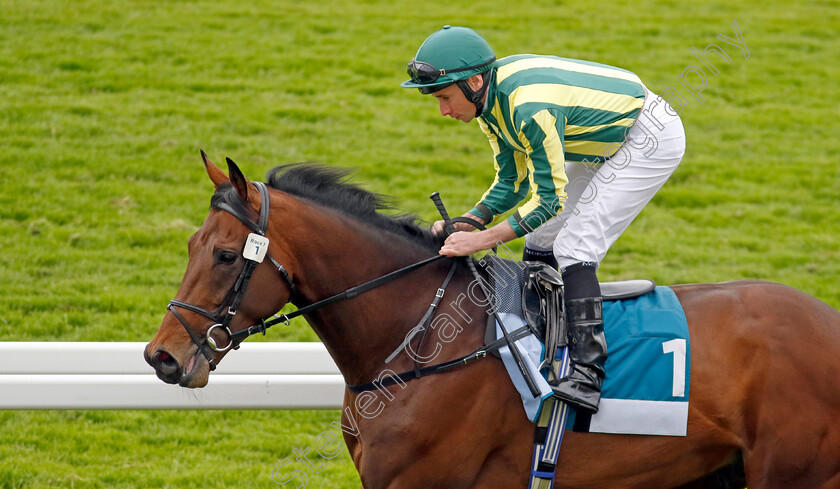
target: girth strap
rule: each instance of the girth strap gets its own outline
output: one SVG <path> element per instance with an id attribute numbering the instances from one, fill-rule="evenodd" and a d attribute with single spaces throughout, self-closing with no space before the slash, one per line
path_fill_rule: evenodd
<path id="1" fill-rule="evenodd" d="M 553 489 L 556 466 L 569 412 L 569 406 L 558 398 L 552 396 L 543 402 L 535 431 L 535 435 L 528 489 Z M 561 353 L 547 354 L 546 356 L 552 359 L 560 375 L 565 377 L 570 369 L 568 358 L 569 348 L 563 348 Z"/>
<path id="2" fill-rule="evenodd" d="M 552 397 L 545 400 L 535 430 L 534 443 L 528 489 L 553 489 L 555 472 L 560 449 L 562 442 L 569 411 L 569 406 L 556 398 Z"/>

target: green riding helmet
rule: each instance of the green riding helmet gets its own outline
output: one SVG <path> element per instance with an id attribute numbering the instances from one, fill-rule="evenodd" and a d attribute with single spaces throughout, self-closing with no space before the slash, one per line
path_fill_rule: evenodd
<path id="1" fill-rule="evenodd" d="M 415 57 L 408 64 L 408 73 L 411 78 L 400 85 L 405 88 L 418 88 L 422 94 L 433 93 L 457 82 L 491 70 L 496 59 L 493 50 L 485 40 L 470 28 L 447 25 L 427 38 L 420 47 Z"/>

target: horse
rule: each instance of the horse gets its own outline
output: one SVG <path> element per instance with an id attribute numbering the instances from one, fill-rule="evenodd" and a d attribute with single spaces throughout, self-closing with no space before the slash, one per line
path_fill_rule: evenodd
<path id="1" fill-rule="evenodd" d="M 189 388 L 205 387 L 211 371 L 244 337 L 238 333 L 256 328 L 290 301 L 301 309 L 417 262 L 428 263 L 376 287 L 307 311 L 303 315 L 330 353 L 349 387 L 416 368 L 416 357 L 400 353 L 387 365 L 383 362 L 418 324 L 448 273 L 451 279 L 436 313 L 461 318 L 458 328 L 440 328 L 411 343 L 416 356 L 442 362 L 463 357 L 483 345 L 487 305 L 453 298 L 465 295 L 474 279 L 463 259 L 435 259 L 442 241 L 410 216 L 381 213 L 388 200 L 347 181 L 348 171 L 312 164 L 285 165 L 269 171 L 266 186 L 248 180 L 234 162 L 228 159 L 228 175 L 202 154 L 206 171 L 215 188 L 207 220 L 189 240 L 189 260 L 183 280 L 158 332 L 143 351 L 146 359 L 163 381 Z M 686 437 L 621 435 L 566 431 L 556 468 L 555 487 L 567 489 L 640 488 L 723 489 L 840 488 L 840 361 L 840 312 L 801 291 L 779 284 L 753 281 L 671 286 L 685 311 L 692 349 L 690 402 Z M 365 489 L 514 488 L 527 486 L 534 430 L 500 360 L 490 355 L 463 367 L 407 382 L 380 383 L 367 392 L 345 391 L 341 420 L 346 444 Z M 246 291 L 241 286 L 249 261 L 242 257 L 246 242 L 259 228 L 263 219 L 269 259 L 252 267 Z M 234 309 L 231 296 L 236 289 L 239 300 Z"/>

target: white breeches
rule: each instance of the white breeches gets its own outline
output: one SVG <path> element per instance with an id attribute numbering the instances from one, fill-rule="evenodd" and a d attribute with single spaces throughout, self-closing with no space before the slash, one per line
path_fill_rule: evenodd
<path id="1" fill-rule="evenodd" d="M 566 187 L 567 199 L 561 213 L 525 237 L 526 248 L 541 251 L 553 250 L 560 268 L 582 261 L 600 263 L 611 246 L 661 187 L 675 170 L 685 153 L 685 133 L 679 116 L 665 101 L 646 89 L 646 99 L 639 117 L 628 133 L 627 140 L 615 154 L 603 164 L 595 165 L 577 162 L 566 162 L 565 168 L 569 182 Z"/>

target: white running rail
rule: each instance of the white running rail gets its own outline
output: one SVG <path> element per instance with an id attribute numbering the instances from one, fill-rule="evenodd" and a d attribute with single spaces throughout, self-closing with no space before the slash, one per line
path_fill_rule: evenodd
<path id="1" fill-rule="evenodd" d="M 207 386 L 200 389 L 189 389 L 166 384 L 157 378 L 143 358 L 144 342 L 0 342 L 0 410 L 75 409 L 340 409 L 344 393 L 344 380 L 322 343 L 251 342 L 242 344 L 241 349 L 228 354 L 211 375 Z"/>

